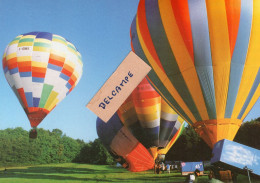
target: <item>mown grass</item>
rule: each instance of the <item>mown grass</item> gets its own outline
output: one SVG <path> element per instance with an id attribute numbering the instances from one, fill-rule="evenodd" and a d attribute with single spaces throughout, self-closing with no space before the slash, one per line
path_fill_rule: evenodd
<path id="1" fill-rule="evenodd" d="M 82 164 L 70 163 L 64 164 L 54 164 L 33 166 L 23 167 L 17 167 L 7 168 L 7 171 L 4 171 L 4 168 L 0 168 L 0 182 L 2 183 L 9 182 L 7 183 L 34 182 L 40 183 L 43 182 L 67 182 L 71 183 L 76 182 L 134 182 L 136 183 L 140 182 L 161 182 L 165 183 L 170 182 L 183 182 L 186 177 L 181 175 L 181 173 L 175 171 L 169 174 L 168 173 L 160 174 L 154 174 L 152 170 L 144 172 L 140 172 L 134 173 L 128 171 L 124 169 L 113 166 L 97 165 Z M 208 182 L 208 176 L 199 176 L 199 183 Z M 239 182 L 248 182 L 247 177 L 241 175 L 237 178 Z"/>

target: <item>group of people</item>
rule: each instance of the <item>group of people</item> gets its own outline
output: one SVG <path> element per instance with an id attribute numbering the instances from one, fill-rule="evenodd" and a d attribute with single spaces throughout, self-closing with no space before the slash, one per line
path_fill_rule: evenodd
<path id="1" fill-rule="evenodd" d="M 173 169 L 173 165 L 166 164 L 166 166 L 163 162 L 159 163 L 161 162 L 156 162 L 158 163 L 155 163 L 154 169 L 154 173 L 157 174 L 164 173 L 166 170 L 169 174 L 170 172 L 170 170 Z"/>

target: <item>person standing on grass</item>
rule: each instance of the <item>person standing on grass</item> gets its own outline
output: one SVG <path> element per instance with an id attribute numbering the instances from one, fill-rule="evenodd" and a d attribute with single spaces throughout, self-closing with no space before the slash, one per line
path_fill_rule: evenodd
<path id="1" fill-rule="evenodd" d="M 168 173 L 170 173 L 170 165 L 168 163 L 166 166 Z"/>

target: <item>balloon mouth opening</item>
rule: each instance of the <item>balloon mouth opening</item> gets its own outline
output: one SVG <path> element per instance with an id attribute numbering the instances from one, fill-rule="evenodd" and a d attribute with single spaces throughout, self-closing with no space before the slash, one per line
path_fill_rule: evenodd
<path id="1" fill-rule="evenodd" d="M 29 138 L 32 139 L 36 139 L 37 137 L 37 131 L 35 127 L 34 128 L 30 130 L 29 134 Z"/>

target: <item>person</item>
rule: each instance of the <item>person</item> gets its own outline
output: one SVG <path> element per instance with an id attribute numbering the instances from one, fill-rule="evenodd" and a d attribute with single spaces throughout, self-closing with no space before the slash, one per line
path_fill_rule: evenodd
<path id="1" fill-rule="evenodd" d="M 200 170 L 197 169 L 193 172 L 195 173 L 188 174 L 188 175 L 185 181 L 187 183 L 194 183 L 198 182 L 198 177 L 200 174 Z"/>
<path id="2" fill-rule="evenodd" d="M 194 172 L 194 173 L 197 178 L 200 174 L 200 170 L 198 169 L 197 168 Z"/>
<path id="3" fill-rule="evenodd" d="M 185 183 L 195 183 L 195 181 L 196 179 L 194 174 L 193 173 L 189 173 L 191 174 L 188 174 L 186 178 Z"/>
<path id="4" fill-rule="evenodd" d="M 160 174 L 160 168 L 161 168 L 159 163 L 157 163 L 156 169 L 156 173 L 159 174 Z"/>
<path id="5" fill-rule="evenodd" d="M 165 167 L 164 163 L 162 161 L 161 165 L 161 169 L 162 173 L 164 173 Z"/>
<path id="6" fill-rule="evenodd" d="M 170 165 L 168 163 L 166 166 L 168 173 L 170 173 Z"/>

